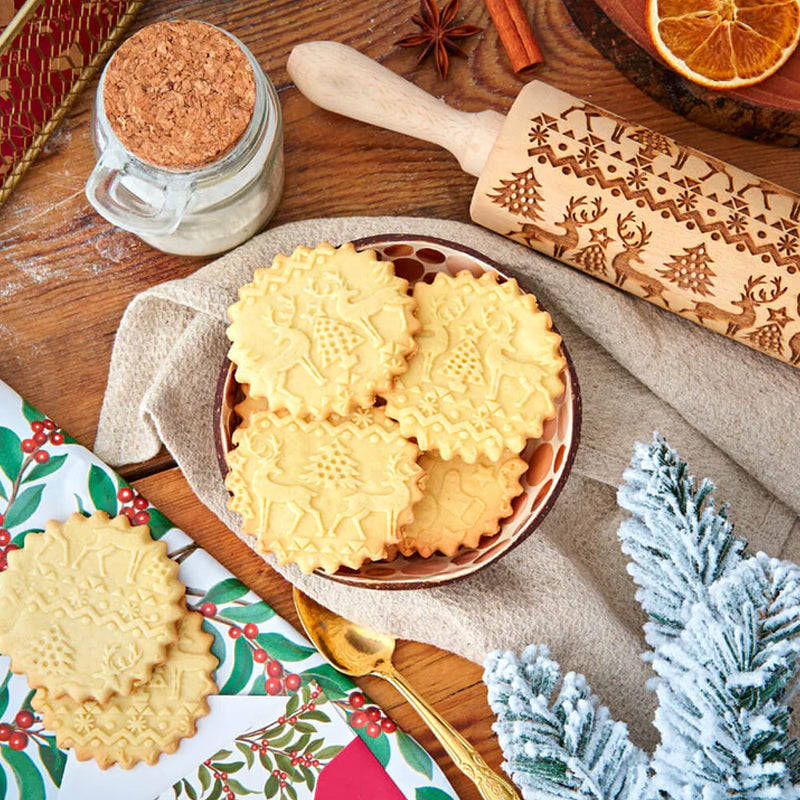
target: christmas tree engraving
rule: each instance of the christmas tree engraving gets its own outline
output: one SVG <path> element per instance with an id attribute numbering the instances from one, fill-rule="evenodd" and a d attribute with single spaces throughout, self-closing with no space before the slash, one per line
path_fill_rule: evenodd
<path id="1" fill-rule="evenodd" d="M 60 625 L 54 624 L 47 630 L 42 632 L 30 641 L 29 648 L 31 663 L 43 674 L 49 675 L 66 676 L 70 674 L 74 667 L 74 650 Z"/>
<path id="2" fill-rule="evenodd" d="M 703 296 L 714 294 L 710 291 L 713 286 L 712 278 L 717 274 L 710 268 L 713 261 L 708 254 L 705 242 L 695 247 L 683 248 L 684 252 L 679 255 L 670 255 L 671 261 L 667 262 L 664 269 L 658 269 L 657 272 L 671 282 L 682 288 Z"/>
<path id="3" fill-rule="evenodd" d="M 495 188 L 496 194 L 487 196 L 495 203 L 501 206 L 516 216 L 525 218 L 533 221 L 541 219 L 541 208 L 540 203 L 543 199 L 540 191 L 541 185 L 535 177 L 533 168 L 522 172 L 512 173 L 512 180 L 500 180 L 501 186 Z"/>
<path id="4" fill-rule="evenodd" d="M 313 330 L 314 340 L 320 355 L 322 367 L 326 368 L 331 364 L 353 352 L 363 341 L 362 337 L 346 324 L 325 316 L 318 316 L 314 319 Z"/>
<path id="5" fill-rule="evenodd" d="M 667 155 L 671 154 L 670 142 L 667 138 L 660 134 L 645 128 L 641 128 L 628 136 L 629 139 L 638 143 L 640 147 L 639 155 L 643 158 L 651 160 L 659 153 Z"/>
<path id="6" fill-rule="evenodd" d="M 578 265 L 585 271 L 591 274 L 598 275 L 606 275 L 607 265 L 606 247 L 614 240 L 606 234 L 608 229 L 604 228 L 599 230 L 590 229 L 590 243 L 585 247 L 577 251 L 573 260 Z"/>
<path id="7" fill-rule="evenodd" d="M 768 322 L 755 330 L 746 337 L 750 341 L 759 349 L 766 353 L 781 356 L 783 351 L 783 329 L 792 319 L 787 313 L 786 306 L 779 309 L 768 308 Z"/>
<path id="8" fill-rule="evenodd" d="M 481 354 L 473 338 L 466 338 L 460 341 L 446 360 L 440 371 L 441 375 L 462 384 L 485 385 L 485 379 Z"/>
<path id="9" fill-rule="evenodd" d="M 350 452 L 340 441 L 334 441 L 325 445 L 308 459 L 307 463 L 300 475 L 300 480 L 306 483 L 329 489 L 345 489 L 356 491 L 362 484 L 359 465 Z"/>

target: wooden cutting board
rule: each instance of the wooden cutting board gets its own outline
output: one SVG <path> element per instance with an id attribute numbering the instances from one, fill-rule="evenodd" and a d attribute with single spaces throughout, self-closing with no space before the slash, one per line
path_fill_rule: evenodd
<path id="1" fill-rule="evenodd" d="M 563 0 L 576 25 L 595 47 L 638 87 L 666 107 L 698 123 L 742 137 L 789 147 L 800 147 L 800 47 L 778 72 L 760 84 L 735 91 L 720 92 L 707 89 L 684 78 L 665 65 L 655 50 L 646 27 L 645 14 L 647 0 Z"/>

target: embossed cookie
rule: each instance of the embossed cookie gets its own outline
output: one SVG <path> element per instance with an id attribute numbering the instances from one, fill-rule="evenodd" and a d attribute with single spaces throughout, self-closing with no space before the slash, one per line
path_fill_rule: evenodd
<path id="1" fill-rule="evenodd" d="M 392 263 L 377 260 L 374 251 L 357 252 L 350 243 L 337 248 L 325 243 L 313 249 L 298 247 L 291 256 L 277 255 L 271 268 L 257 269 L 252 282 L 239 290 L 239 300 L 229 308 L 230 360 L 236 364 L 236 380 L 249 384 L 252 396 L 266 398 L 271 410 L 287 409 L 293 416 L 309 415 L 323 419 L 334 412 L 344 416 L 356 408 L 372 406 L 376 393 L 390 391 L 394 378 L 408 367 L 406 359 L 415 349 L 413 335 L 420 326 L 413 313 L 415 303 L 406 293 L 408 282 L 395 276 Z"/>
<path id="2" fill-rule="evenodd" d="M 331 574 L 342 565 L 357 568 L 366 561 L 385 558 L 387 547 L 399 541 L 399 530 L 413 518 L 412 506 L 421 496 L 422 471 L 416 462 L 420 450 L 402 436 L 396 423 L 386 418 L 380 409 L 362 409 L 345 419 L 317 421 L 291 418 L 262 410 L 251 415 L 248 426 L 233 433 L 234 448 L 227 457 L 230 470 L 225 483 L 232 495 L 228 506 L 243 517 L 242 531 L 257 537 L 259 551 L 274 553 L 281 564 L 294 562 L 306 573 L 320 567 Z"/>
<path id="3" fill-rule="evenodd" d="M 0 575 L 0 651 L 11 657 L 12 671 L 26 674 L 30 688 L 47 688 L 53 696 L 68 695 L 78 703 L 91 698 L 104 703 L 112 694 L 129 695 L 134 685 L 148 681 L 155 666 L 165 661 L 168 646 L 176 642 L 178 621 L 186 614 L 181 604 L 185 589 L 177 577 L 178 565 L 167 557 L 166 543 L 151 539 L 147 526 L 132 526 L 125 515 L 111 519 L 99 510 L 89 518 L 73 513 L 64 524 L 51 520 L 43 533 L 28 533 L 23 549 L 9 553 L 7 570 Z"/>
<path id="4" fill-rule="evenodd" d="M 249 419 L 254 412 L 269 410 L 267 399 L 253 397 L 247 384 L 244 384 L 240 386 L 244 398 L 238 404 L 233 407 L 240 420 L 239 427 L 245 428 L 249 423 Z"/>
<path id="5" fill-rule="evenodd" d="M 95 759 L 102 770 L 115 763 L 128 770 L 141 760 L 154 765 L 162 753 L 175 753 L 182 738 L 193 736 L 196 731 L 196 721 L 210 712 L 206 697 L 218 690 L 211 676 L 218 663 L 210 651 L 213 637 L 201 629 L 202 615 L 187 611 L 179 626 L 179 639 L 169 649 L 166 661 L 155 669 L 149 683 L 138 685 L 128 697 L 114 696 L 103 704 L 93 701 L 78 703 L 68 697 L 54 698 L 48 690 L 38 689 L 32 701 L 33 709 L 42 714 L 44 727 L 55 732 L 59 747 L 73 747 L 78 760 Z"/>
<path id="6" fill-rule="evenodd" d="M 496 463 L 483 456 L 471 465 L 458 458 L 443 460 L 435 451 L 421 454 L 419 463 L 427 475 L 423 498 L 414 506 L 414 519 L 403 531 L 398 550 L 407 556 L 417 552 L 425 558 L 437 551 L 449 556 L 454 555 L 460 546 L 477 547 L 480 537 L 498 532 L 500 520 L 512 513 L 511 500 L 523 491 L 519 478 L 529 465 L 514 453 L 504 452 Z"/>
<path id="7" fill-rule="evenodd" d="M 416 438 L 422 451 L 437 449 L 446 460 L 458 455 L 470 464 L 483 454 L 496 461 L 505 450 L 521 452 L 527 438 L 541 436 L 543 422 L 555 415 L 555 401 L 565 389 L 560 374 L 566 363 L 560 352 L 561 338 L 551 329 L 550 315 L 538 309 L 534 296 L 522 292 L 514 280 L 498 283 L 496 273 L 486 272 L 477 279 L 465 270 L 454 277 L 439 272 L 431 285 L 418 281 L 413 290 L 423 328 L 417 335 L 418 349 L 410 361 L 408 370 L 397 379 L 394 391 L 386 395 L 386 414 L 399 422 L 403 435 Z"/>

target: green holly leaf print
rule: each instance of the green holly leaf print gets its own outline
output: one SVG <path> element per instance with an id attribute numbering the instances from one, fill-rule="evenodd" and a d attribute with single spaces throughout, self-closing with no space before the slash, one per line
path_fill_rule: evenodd
<path id="1" fill-rule="evenodd" d="M 22 409 L 21 410 L 23 416 L 29 424 L 36 420 L 43 420 L 46 416 L 40 412 L 26 400 L 23 399 Z"/>
<path id="2" fill-rule="evenodd" d="M 327 664 L 310 668 L 302 672 L 303 683 L 307 683 L 311 681 L 317 682 L 329 699 L 339 699 L 348 695 L 354 688 L 354 684 L 346 677 Z"/>
<path id="3" fill-rule="evenodd" d="M 28 483 L 40 479 L 49 475 L 58 470 L 68 456 L 64 453 L 63 455 L 51 456 L 47 462 L 43 464 L 38 464 L 27 474 L 21 483 Z"/>
<path id="4" fill-rule="evenodd" d="M 195 790 L 189 782 L 185 778 L 183 781 L 183 787 L 186 792 L 188 797 L 192 800 L 197 800 L 197 794 Z"/>
<path id="5" fill-rule="evenodd" d="M 9 746 L 3 744 L 0 750 L 2 757 L 11 768 L 18 788 L 18 796 L 27 800 L 45 800 L 46 795 L 43 780 L 33 761 L 25 752 L 12 750 Z"/>
<path id="6" fill-rule="evenodd" d="M 29 487 L 20 493 L 6 512 L 4 526 L 9 530 L 23 523 L 35 512 L 39 505 L 42 493 L 44 488 L 44 483 L 34 487 Z"/>
<path id="7" fill-rule="evenodd" d="M 396 732 L 398 746 L 401 754 L 408 765 L 413 769 L 431 779 L 433 772 L 433 767 L 432 760 L 428 753 L 407 734 L 398 728 Z"/>
<path id="8" fill-rule="evenodd" d="M 201 765 L 198 770 L 198 775 L 203 793 L 207 791 L 211 784 L 211 774 L 209 770 L 203 765 Z"/>
<path id="9" fill-rule="evenodd" d="M 228 578 L 214 585 L 201 600 L 201 604 L 204 602 L 210 602 L 219 605 L 230 602 L 239 598 L 249 591 L 245 585 L 235 578 Z"/>
<path id="10" fill-rule="evenodd" d="M 152 539 L 159 540 L 166 533 L 174 527 L 172 523 L 167 518 L 163 513 L 153 507 L 147 509 L 150 519 L 148 525 Z"/>
<path id="11" fill-rule="evenodd" d="M 385 734 L 381 733 L 378 737 L 374 738 L 367 735 L 364 728 L 359 728 L 356 732 L 381 765 L 386 768 L 389 762 L 391 755 L 391 749 Z"/>
<path id="12" fill-rule="evenodd" d="M 278 794 L 280 787 L 280 782 L 278 777 L 271 774 L 264 786 L 264 798 L 270 798 L 274 797 Z"/>
<path id="13" fill-rule="evenodd" d="M 235 779 L 229 779 L 227 780 L 227 784 L 230 790 L 236 795 L 240 795 L 257 794 L 257 792 L 246 788 L 240 782 Z"/>
<path id="14" fill-rule="evenodd" d="M 41 761 L 55 785 L 60 786 L 67 759 L 67 754 L 57 748 L 55 738 L 50 736 L 43 736 L 47 744 L 38 743 L 39 755 Z"/>
<path id="15" fill-rule="evenodd" d="M 316 652 L 313 648 L 298 645 L 292 642 L 282 635 L 277 633 L 266 633 L 257 635 L 257 640 L 260 646 L 272 657 L 282 661 L 295 662 L 304 660 Z"/>
<path id="16" fill-rule="evenodd" d="M 21 450 L 21 441 L 17 435 L 8 428 L 0 427 L 0 469 L 13 484 L 19 474 L 23 459 L 23 454 Z"/>
<path id="17" fill-rule="evenodd" d="M 275 616 L 275 612 L 263 600 L 249 605 L 226 608 L 220 611 L 220 615 L 227 619 L 240 623 L 252 623 L 256 624 L 264 622 Z"/>
<path id="18" fill-rule="evenodd" d="M 415 789 L 415 800 L 453 800 L 452 796 L 440 789 L 435 787 L 423 787 Z"/>
<path id="19" fill-rule="evenodd" d="M 9 698 L 8 683 L 11 677 L 11 673 L 9 669 L 0 687 L 0 719 L 8 708 Z M 0 793 L 0 797 L 4 796 Z"/>
<path id="20" fill-rule="evenodd" d="M 252 650 L 243 637 L 240 637 L 236 642 L 234 649 L 234 662 L 233 669 L 230 676 L 225 684 L 220 690 L 220 695 L 234 695 L 239 693 L 247 684 L 251 678 L 254 664 L 252 654 Z"/>
<path id="21" fill-rule="evenodd" d="M 202 624 L 203 629 L 214 637 L 214 640 L 211 646 L 211 652 L 217 659 L 219 663 L 218 667 L 222 665 L 225 660 L 227 651 L 225 643 L 221 635 L 210 621 L 204 620 Z"/>
<path id="22" fill-rule="evenodd" d="M 116 484 L 108 474 L 102 469 L 96 465 L 91 466 L 88 479 L 88 487 L 90 498 L 96 509 L 106 512 L 111 517 L 116 516 L 118 511 L 117 490 Z"/>

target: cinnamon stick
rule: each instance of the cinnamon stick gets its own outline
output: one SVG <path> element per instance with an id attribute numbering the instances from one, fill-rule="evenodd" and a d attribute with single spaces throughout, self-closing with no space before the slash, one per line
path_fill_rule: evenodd
<path id="1" fill-rule="evenodd" d="M 514 72 L 524 74 L 532 71 L 539 65 L 544 62 L 544 57 L 539 47 L 527 16 L 519 0 L 484 0 L 511 62 Z"/>

